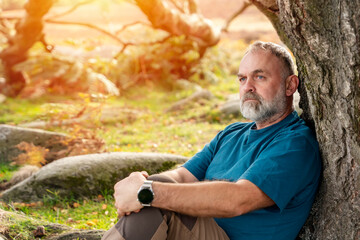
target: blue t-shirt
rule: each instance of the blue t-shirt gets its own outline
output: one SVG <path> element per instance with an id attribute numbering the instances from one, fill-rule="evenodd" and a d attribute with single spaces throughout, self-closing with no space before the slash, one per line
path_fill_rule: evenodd
<path id="1" fill-rule="evenodd" d="M 219 226 L 223 228 L 231 240 L 284 240 L 295 239 L 299 231 L 307 219 L 310 210 L 316 193 L 321 171 L 321 162 L 317 140 L 312 132 L 298 116 L 295 111 L 280 122 L 260 130 L 253 129 L 256 123 L 233 123 L 218 133 L 216 137 L 184 165 L 198 180 L 222 180 L 235 182 L 240 179 L 247 179 L 257 186 L 274 201 L 276 205 L 231 218 L 214 218 Z"/>

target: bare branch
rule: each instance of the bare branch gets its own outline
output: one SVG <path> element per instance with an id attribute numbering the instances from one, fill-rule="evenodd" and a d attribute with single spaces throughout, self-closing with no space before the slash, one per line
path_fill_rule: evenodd
<path id="1" fill-rule="evenodd" d="M 184 8 L 178 4 L 179 3 L 175 0 L 169 0 L 180 12 L 185 13 L 186 13 L 184 10 Z"/>
<path id="2" fill-rule="evenodd" d="M 151 45 L 165 42 L 167 40 L 173 36 L 171 35 L 170 35 L 166 37 L 165 38 L 155 42 L 145 43 L 143 43 L 125 42 L 115 35 L 95 25 L 81 22 L 59 21 L 58 20 L 46 19 L 45 22 L 51 24 L 56 24 L 73 25 L 77 25 L 93 29 L 102 33 L 110 37 L 118 42 L 123 45 L 122 49 L 120 51 L 116 56 L 117 56 L 125 51 L 124 50 L 129 46 L 136 45 Z M 137 22 L 127 24 L 117 31 L 117 35 L 118 34 L 123 31 L 128 27 L 138 24 L 142 24 L 147 26 L 152 27 L 151 25 L 143 22 Z M 42 42 L 46 49 L 46 51 L 50 51 L 52 50 L 52 46 L 47 43 L 44 38 L 40 38 L 40 42 Z M 14 19 L 21 19 L 19 18 L 11 18 Z"/>
<path id="3" fill-rule="evenodd" d="M 195 14 L 199 13 L 198 6 L 196 0 L 187 0 L 188 4 L 188 9 L 190 14 L 194 14 L 195 12 Z"/>
<path id="4" fill-rule="evenodd" d="M 4 29 L 5 28 L 0 27 L 0 33 L 4 35 L 8 40 L 9 36 L 7 33 Z"/>
<path id="5" fill-rule="evenodd" d="M 242 7 L 236 12 L 227 20 L 225 24 L 222 28 L 223 33 L 224 32 L 228 32 L 228 28 L 230 24 L 235 18 L 241 14 L 251 5 L 252 5 L 252 3 L 245 1 Z"/>
<path id="6" fill-rule="evenodd" d="M 51 53 L 53 51 L 54 47 L 53 45 L 47 43 L 46 38 L 45 40 L 45 36 L 43 33 L 39 41 L 44 45 L 45 51 Z"/>
<path id="7" fill-rule="evenodd" d="M 115 34 L 117 35 L 119 34 L 127 28 L 134 25 L 139 24 L 140 24 L 151 27 L 152 29 L 152 25 L 149 24 L 144 22 L 138 21 L 135 22 L 123 25 L 119 30 L 117 30 Z"/>
<path id="8" fill-rule="evenodd" d="M 65 12 L 54 15 L 46 19 L 46 20 L 53 19 L 65 16 L 65 15 L 70 14 L 70 13 L 75 11 L 75 10 L 81 6 L 94 2 L 94 0 L 86 0 L 82 2 L 80 2 L 78 3 L 71 8 L 66 11 Z"/>
<path id="9" fill-rule="evenodd" d="M 164 30 L 171 34 L 176 35 L 185 35 L 189 37 L 196 42 L 202 47 L 207 48 L 215 45 L 219 42 L 220 38 L 220 29 L 212 24 L 210 20 L 205 18 L 199 14 L 185 14 L 178 11 L 174 11 L 171 7 L 167 5 L 161 0 L 136 0 L 136 2 L 139 7 L 146 16 L 153 26 L 155 28 Z"/>
<path id="10" fill-rule="evenodd" d="M 9 20 L 19 20 L 22 18 L 20 17 L 8 17 L 0 16 L 0 21 Z"/>
<path id="11" fill-rule="evenodd" d="M 52 20 L 50 19 L 46 19 L 45 22 L 47 23 L 56 24 L 73 25 L 77 25 L 86 27 L 94 29 L 108 36 L 113 39 L 122 44 L 125 44 L 122 40 L 115 35 L 95 25 L 81 22 L 76 22 L 62 21 Z"/>
<path id="12" fill-rule="evenodd" d="M 127 42 L 129 43 L 124 43 L 124 44 L 122 48 L 119 52 L 120 53 L 116 54 L 114 58 L 116 58 L 125 51 L 125 49 L 129 46 L 134 46 L 134 45 L 138 46 L 142 45 L 143 46 L 150 45 L 161 44 L 165 42 L 172 37 L 174 36 L 170 34 L 168 36 L 160 40 L 152 42 L 135 43 Z"/>

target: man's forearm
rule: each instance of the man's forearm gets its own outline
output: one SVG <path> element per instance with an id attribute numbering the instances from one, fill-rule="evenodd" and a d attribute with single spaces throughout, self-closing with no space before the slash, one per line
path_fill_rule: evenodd
<path id="1" fill-rule="evenodd" d="M 170 178 L 176 182 L 179 183 L 183 183 L 196 182 L 198 181 L 188 170 L 183 167 L 179 167 L 179 168 L 161 173 L 156 175 L 162 175 Z"/>
<path id="2" fill-rule="evenodd" d="M 193 216 L 208 217 L 232 217 L 240 215 L 256 209 L 269 206 L 273 204 L 273 201 L 267 199 L 259 202 L 254 200 L 254 198 L 258 198 L 259 192 L 254 191 L 250 185 L 245 181 L 236 183 L 222 181 L 206 182 L 193 183 L 189 184 L 171 184 L 154 182 L 153 185 L 155 196 L 152 206 L 162 208 Z"/>

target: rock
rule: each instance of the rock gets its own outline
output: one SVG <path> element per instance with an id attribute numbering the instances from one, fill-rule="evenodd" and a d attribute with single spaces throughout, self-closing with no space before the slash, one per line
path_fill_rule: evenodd
<path id="1" fill-rule="evenodd" d="M 75 240 L 73 239 L 90 240 L 100 239 L 105 232 L 105 230 L 81 230 L 72 228 L 66 225 L 51 223 L 42 220 L 38 220 L 27 216 L 23 214 L 19 214 L 12 212 L 5 211 L 0 208 L 0 240 L 15 239 L 29 239 L 24 236 L 31 236 L 31 234 L 35 237 L 31 239 L 41 239 L 39 238 L 50 240 Z M 27 228 L 25 228 L 20 232 L 17 231 L 19 230 L 10 226 L 17 225 L 25 225 L 26 223 Z M 10 236 L 17 236 L 14 238 L 8 236 Z M 36 229 L 35 231 L 32 229 Z"/>
<path id="2" fill-rule="evenodd" d="M 236 100 L 231 100 L 227 102 L 223 103 L 225 104 L 219 106 L 219 110 L 221 113 L 222 114 L 226 116 L 226 117 L 230 117 L 231 116 L 236 117 L 241 115 L 240 110 L 240 100 L 238 99 L 234 99 Z"/>
<path id="3" fill-rule="evenodd" d="M 210 91 L 206 90 L 202 90 L 196 92 L 190 96 L 175 103 L 169 108 L 165 111 L 168 112 L 178 111 L 180 110 L 194 102 L 201 100 L 199 99 L 204 99 L 209 100 L 213 98 L 214 97 L 212 93 Z"/>
<path id="4" fill-rule="evenodd" d="M 142 112 L 132 109 L 120 107 L 104 107 L 101 109 L 99 121 L 103 123 L 118 121 L 126 120 L 127 121 L 134 121 L 141 115 L 143 111 Z M 62 121 L 50 121 L 52 122 L 46 121 L 38 120 L 26 123 L 19 124 L 20 127 L 29 128 L 45 129 L 45 128 L 57 126 L 66 126 L 78 124 L 82 124 L 87 121 L 91 120 L 95 116 L 92 116 L 93 112 L 89 113 L 86 113 L 80 117 L 61 120 Z"/>
<path id="5" fill-rule="evenodd" d="M 40 146 L 49 149 L 49 152 L 55 152 L 68 148 L 62 142 L 67 138 L 65 134 L 61 134 L 47 131 L 32 129 L 18 127 L 7 125 L 0 125 L 0 162 L 9 162 L 23 152 L 15 146 L 19 144 L 19 143 L 24 142 L 32 143 L 36 146 Z"/>
<path id="6" fill-rule="evenodd" d="M 173 84 L 175 89 L 186 90 L 191 90 L 200 91 L 202 90 L 201 86 L 197 84 L 184 79 L 177 79 Z"/>
<path id="7" fill-rule="evenodd" d="M 38 226 L 36 230 L 33 231 L 34 238 L 35 237 L 40 237 L 40 238 L 46 235 L 45 227 L 43 226 Z"/>
<path id="8" fill-rule="evenodd" d="M 48 238 L 48 240 L 71 240 L 75 239 L 86 240 L 100 240 L 104 234 L 106 232 L 103 230 L 80 230 L 78 231 L 70 232 L 59 235 L 54 237 Z"/>
<path id="9" fill-rule="evenodd" d="M 36 173 L 40 168 L 36 166 L 32 165 L 25 165 L 20 168 L 20 169 L 16 171 L 8 182 L 0 183 L 0 191 L 7 189 L 16 184 L 26 179 Z"/>
<path id="10" fill-rule="evenodd" d="M 34 175 L 3 192 L 0 197 L 3 201 L 26 202 L 35 202 L 41 200 L 46 196 L 51 197 L 72 197 L 76 198 L 93 197 L 106 192 L 112 192 L 114 184 L 119 180 L 128 176 L 131 172 L 144 170 L 151 174 L 157 173 L 172 168 L 177 164 L 184 163 L 187 159 L 186 157 L 169 154 L 145 153 L 125 153 L 116 152 L 112 153 L 92 154 L 64 158 L 53 162 L 43 167 Z"/>

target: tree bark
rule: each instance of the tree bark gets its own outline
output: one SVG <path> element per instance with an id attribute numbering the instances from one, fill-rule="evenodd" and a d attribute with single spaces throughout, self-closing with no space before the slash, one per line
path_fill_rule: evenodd
<path id="1" fill-rule="evenodd" d="M 265 4 L 273 1 L 258 1 L 252 1 L 270 19 L 282 40 L 292 51 L 296 59 L 301 84 L 299 89 L 301 97 L 300 105 L 304 111 L 304 118 L 315 128 L 320 145 L 323 161 L 323 179 L 311 215 L 299 236 L 302 239 L 360 239 L 360 200 L 359 196 L 360 182 L 359 166 L 360 162 L 360 24 L 360 0 L 333 0 L 329 1 L 321 0 L 291 0 L 277 1 L 277 9 L 274 5 L 270 8 Z"/>
<path id="2" fill-rule="evenodd" d="M 193 0 L 189 1 L 189 8 L 188 10 L 189 14 L 184 13 L 171 7 L 165 0 L 135 0 L 136 3 L 154 27 L 168 32 L 173 35 L 186 35 L 199 44 L 200 48 L 204 51 L 209 47 L 216 45 L 220 39 L 221 29 L 214 26 L 209 20 L 205 18 L 197 12 L 196 1 Z"/>
<path id="3" fill-rule="evenodd" d="M 3 62 L 5 68 L 5 72 L 7 80 L 6 89 L 2 89 L 3 93 L 9 96 L 17 96 L 25 86 L 26 82 L 22 73 L 13 70 L 13 66 L 27 59 L 27 51 L 33 46 L 33 44 L 43 38 L 43 17 L 50 9 L 53 4 L 54 0 L 30 0 L 25 4 L 26 16 L 18 22 L 16 26 L 16 34 L 8 40 L 8 47 L 3 50 L 0 54 L 0 58 Z"/>

